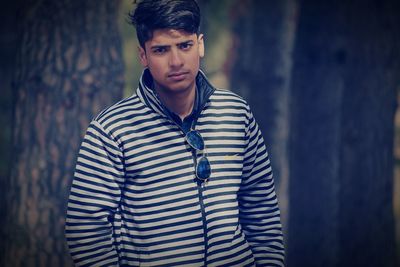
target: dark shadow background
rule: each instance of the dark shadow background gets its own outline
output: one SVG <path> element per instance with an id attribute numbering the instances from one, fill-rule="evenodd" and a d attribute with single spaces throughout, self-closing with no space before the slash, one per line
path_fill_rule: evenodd
<path id="1" fill-rule="evenodd" d="M 201 66 L 217 87 L 233 90 L 246 98 L 250 104 L 261 127 L 271 155 L 284 226 L 288 266 L 400 266 L 400 144 L 399 133 L 400 117 L 397 110 L 400 79 L 400 2 L 396 0 L 338 1 L 334 2 L 290 0 L 275 1 L 251 0 L 200 0 L 200 4 L 204 18 L 202 28 L 205 34 L 206 54 Z M 0 134 L 0 216 L 3 227 L 0 244 L 2 266 L 13 266 L 9 259 L 16 256 L 31 258 L 23 266 L 56 266 L 45 258 L 52 253 L 47 247 L 57 247 L 67 255 L 64 239 L 42 246 L 42 241 L 31 241 L 37 233 L 23 221 L 9 219 L 15 215 L 10 206 L 17 207 L 23 195 L 21 190 L 34 182 L 32 176 L 20 177 L 14 172 L 18 167 L 20 149 L 13 134 L 28 131 L 15 124 L 19 86 L 18 74 L 25 59 L 20 55 L 22 50 L 29 54 L 29 48 L 23 40 L 26 15 L 38 12 L 37 21 L 41 20 L 49 2 L 44 1 L 7 1 L 0 11 L 2 18 L 0 44 L 0 123 L 2 127 Z M 131 0 L 115 1 L 119 8 L 114 23 L 118 26 L 121 43 L 117 40 L 124 66 L 124 85 L 118 88 L 120 96 L 133 94 L 141 69 L 137 61 L 135 31 L 126 21 L 126 14 L 132 7 Z M 49 216 L 48 226 L 63 232 L 63 218 L 43 212 L 46 207 L 39 210 L 25 210 L 28 215 Z M 15 243 L 17 238 L 20 246 L 38 244 L 37 254 L 10 254 L 9 243 Z M 59 203 L 65 203 L 70 181 L 64 182 L 57 195 Z M 91 117 L 115 100 L 104 100 L 105 105 L 88 109 L 84 116 Z M 96 91 L 106 90 L 101 85 L 92 90 L 88 101 L 96 99 Z M 58 266 L 69 266 L 70 262 L 61 256 Z M 79 29 L 67 28 L 70 35 L 81 34 Z M 67 21 L 76 19 L 76 14 L 71 13 L 64 17 Z M 110 32 L 104 31 L 95 36 L 108 36 Z M 77 147 L 81 140 L 71 138 Z M 46 176 L 42 176 L 43 186 L 47 185 Z M 59 204 L 60 215 L 66 207 Z M 69 1 L 79 8 L 79 1 Z M 72 171 L 66 167 L 66 172 L 72 177 Z M 59 88 L 45 87 L 56 92 Z M 50 24 L 47 29 L 50 35 L 52 28 Z M 24 186 L 11 180 L 18 179 Z M 104 5 L 104 1 L 98 1 L 99 6 Z M 52 134 L 59 134 L 56 127 Z M 34 92 L 31 103 L 35 102 Z M 73 160 L 65 165 L 73 165 Z"/>

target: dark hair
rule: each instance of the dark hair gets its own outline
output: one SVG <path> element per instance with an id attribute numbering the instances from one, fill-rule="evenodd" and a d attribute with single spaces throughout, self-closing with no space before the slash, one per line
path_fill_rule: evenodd
<path id="1" fill-rule="evenodd" d="M 155 30 L 162 29 L 168 29 L 183 30 L 188 33 L 199 33 L 200 21 L 200 10 L 198 5 L 195 0 L 143 0 L 138 2 L 135 10 L 129 14 L 130 21 L 136 28 L 137 37 L 140 44 L 143 48 L 146 41 L 151 39 Z"/>

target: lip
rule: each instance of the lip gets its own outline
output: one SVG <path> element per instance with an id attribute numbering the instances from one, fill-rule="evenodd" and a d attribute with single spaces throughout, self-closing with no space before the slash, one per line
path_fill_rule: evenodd
<path id="1" fill-rule="evenodd" d="M 170 78 L 173 80 L 177 81 L 185 79 L 187 74 L 189 73 L 187 72 L 172 72 L 174 73 L 169 73 L 168 76 Z"/>

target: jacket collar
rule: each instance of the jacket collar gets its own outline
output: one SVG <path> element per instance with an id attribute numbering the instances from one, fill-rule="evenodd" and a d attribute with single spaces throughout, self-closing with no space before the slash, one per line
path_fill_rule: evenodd
<path id="1" fill-rule="evenodd" d="M 153 83 L 153 78 L 149 70 L 150 69 L 145 68 L 140 78 L 139 82 L 139 86 L 137 90 L 137 94 L 141 101 L 148 107 L 162 116 L 166 117 L 170 117 L 169 114 L 170 111 L 163 105 L 155 92 L 152 85 Z M 214 93 L 215 89 L 208 80 L 203 72 L 200 69 L 196 78 L 196 85 L 197 87 L 195 104 L 194 109 L 194 114 L 197 118 L 206 105 L 210 96 Z"/>

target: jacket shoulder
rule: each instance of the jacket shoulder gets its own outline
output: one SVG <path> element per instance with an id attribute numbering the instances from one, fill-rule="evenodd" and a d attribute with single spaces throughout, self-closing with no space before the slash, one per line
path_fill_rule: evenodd
<path id="1" fill-rule="evenodd" d="M 99 124 L 103 124 L 106 121 L 112 120 L 112 118 L 120 116 L 121 114 L 134 112 L 135 110 L 139 110 L 143 109 L 142 104 L 137 95 L 133 95 L 131 96 L 121 100 L 118 102 L 104 109 L 98 114 L 93 118 L 93 121 L 97 121 Z"/>
<path id="2" fill-rule="evenodd" d="M 214 93 L 211 98 L 211 100 L 222 103 L 229 104 L 233 104 L 236 106 L 248 109 L 248 104 L 246 100 L 242 97 L 236 93 L 229 90 L 221 89 L 216 89 Z"/>

